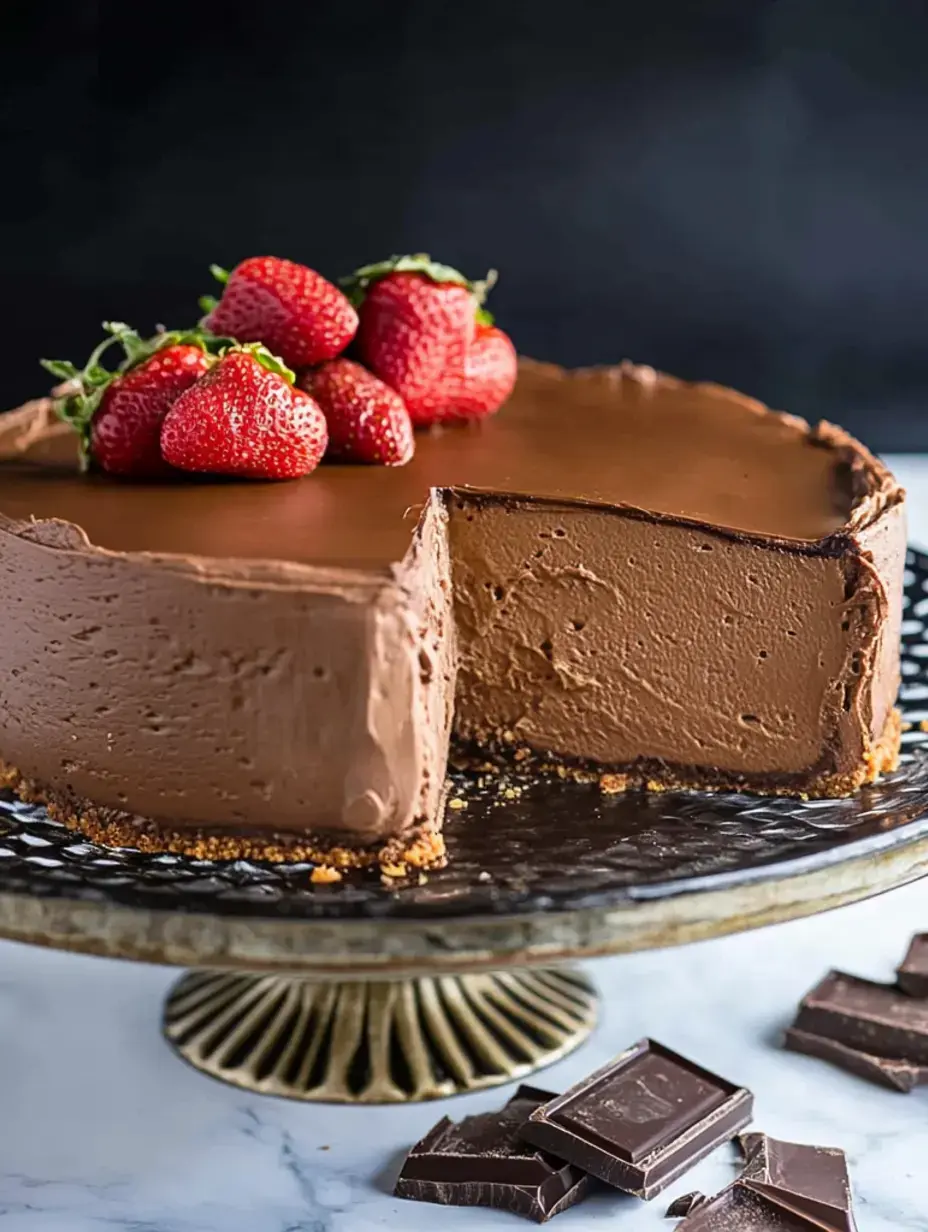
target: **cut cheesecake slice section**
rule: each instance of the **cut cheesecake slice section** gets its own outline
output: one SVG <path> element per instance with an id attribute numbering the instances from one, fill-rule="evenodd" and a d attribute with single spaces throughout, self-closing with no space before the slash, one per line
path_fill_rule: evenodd
<path id="1" fill-rule="evenodd" d="M 450 731 L 477 752 L 600 775 L 605 786 L 697 787 L 806 795 L 845 795 L 895 763 L 900 737 L 895 713 L 905 544 L 904 495 L 882 465 L 842 430 L 781 415 L 717 386 L 687 384 L 634 366 L 574 373 L 526 361 L 511 402 L 488 423 L 421 436 L 413 463 L 400 469 L 328 466 L 293 484 L 133 484 L 77 475 L 74 439 L 55 424 L 47 399 L 0 419 L 0 564 L 4 629 L 0 644 L 0 754 L 17 789 L 58 802 L 64 815 L 106 834 L 224 854 L 337 852 L 359 861 L 373 852 L 434 854 Z"/>
<path id="2" fill-rule="evenodd" d="M 520 757 L 543 750 L 549 760 L 612 769 L 607 786 L 684 787 L 799 795 L 846 795 L 894 761 L 899 733 L 892 706 L 895 695 L 898 622 L 888 595 L 901 584 L 897 559 L 902 527 L 883 530 L 892 539 L 891 560 L 881 558 L 881 545 L 840 535 L 819 544 L 789 542 L 628 510 L 459 492 L 450 498 L 451 549 L 459 646 L 457 732 L 476 749 L 494 748 Z"/>

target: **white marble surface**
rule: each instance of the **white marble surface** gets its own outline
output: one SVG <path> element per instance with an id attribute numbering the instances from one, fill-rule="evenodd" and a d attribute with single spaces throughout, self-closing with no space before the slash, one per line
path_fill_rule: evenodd
<path id="1" fill-rule="evenodd" d="M 171 971 L 41 951 L 0 943 L 0 1228 L 5 1232 L 371 1232 L 375 1229 L 430 1230 L 438 1218 L 447 1232 L 528 1227 L 509 1214 L 402 1203 L 389 1194 L 404 1149 L 445 1112 L 455 1117 L 496 1105 L 509 1089 L 436 1104 L 396 1109 L 338 1109 L 249 1096 L 200 1076 L 174 1057 L 159 1037 L 158 1022 Z M 604 960 L 590 967 L 605 997 L 601 1025 L 588 1045 L 544 1074 L 540 1081 L 558 1090 L 646 1033 L 755 1090 L 757 1127 L 786 1138 L 840 1146 L 849 1154 L 861 1232 L 928 1231 L 928 1088 L 903 1096 L 877 1088 L 813 1060 L 780 1051 L 775 1041 L 801 995 L 832 964 L 875 978 L 890 978 L 911 932 L 928 929 L 928 887 L 920 883 L 829 915 L 677 950 Z M 724 1147 L 650 1205 L 615 1195 L 601 1195 L 561 1216 L 555 1226 L 567 1232 L 606 1228 L 635 1232 L 673 1227 L 662 1218 L 668 1198 L 696 1187 L 712 1193 L 734 1176 L 734 1150 Z M 912 494 L 913 541 L 928 543 L 928 463 L 927 459 L 891 460 Z"/>

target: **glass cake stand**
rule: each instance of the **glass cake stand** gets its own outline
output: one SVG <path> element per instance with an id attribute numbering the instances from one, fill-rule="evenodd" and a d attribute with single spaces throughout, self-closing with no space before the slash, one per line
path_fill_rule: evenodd
<path id="1" fill-rule="evenodd" d="M 249 1090 L 305 1100 L 368 1103 L 426 1100 L 522 1078 L 580 1045 L 596 1022 L 596 993 L 585 975 L 569 965 L 577 959 L 684 943 L 820 912 L 893 888 L 928 873 L 928 736 L 919 726 L 928 716 L 928 555 L 909 553 L 900 704 L 907 724 L 901 769 L 851 799 L 810 801 L 689 793 L 603 795 L 596 786 L 510 776 L 458 776 L 455 795 L 467 801 L 447 819 L 448 868 L 391 886 L 367 873 L 334 885 L 312 885 L 310 865 L 224 862 L 100 847 L 51 820 L 43 810 L 0 794 L 0 937 L 64 949 L 190 967 L 168 996 L 163 1033 L 180 1055 L 199 1070 Z"/>

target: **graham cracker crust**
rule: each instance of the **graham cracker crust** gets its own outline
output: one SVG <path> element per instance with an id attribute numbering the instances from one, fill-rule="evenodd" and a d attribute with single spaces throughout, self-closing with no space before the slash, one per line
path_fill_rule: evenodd
<path id="1" fill-rule="evenodd" d="M 311 863 L 317 865 L 309 878 L 316 884 L 338 882 L 345 871 L 356 869 L 377 869 L 384 878 L 407 878 L 411 873 L 442 867 L 446 861 L 443 835 L 431 823 L 423 822 L 409 832 L 374 846 L 351 848 L 321 836 L 241 835 L 192 828 L 181 831 L 125 812 L 104 808 L 76 799 L 65 792 L 37 784 L 0 759 L 0 787 L 10 790 L 24 803 L 43 805 L 52 819 L 102 846 L 130 848 L 141 852 L 181 854 L 209 861 L 248 860 L 275 863 Z"/>

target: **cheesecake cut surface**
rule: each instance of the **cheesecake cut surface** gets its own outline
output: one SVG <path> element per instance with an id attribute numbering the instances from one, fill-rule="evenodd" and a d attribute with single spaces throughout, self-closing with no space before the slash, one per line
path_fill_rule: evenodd
<path id="1" fill-rule="evenodd" d="M 893 763 L 898 749 L 896 697 L 905 534 L 903 493 L 878 461 L 839 428 L 809 426 L 716 386 L 686 384 L 634 366 L 576 373 L 524 362 L 512 400 L 491 421 L 420 437 L 415 459 L 402 469 L 326 466 L 305 480 L 286 484 L 133 484 L 77 474 L 75 441 L 43 400 L 0 420 L 0 555 L 5 631 L 0 647 L 0 756 L 15 776 L 85 812 L 88 806 L 180 831 L 217 830 L 252 842 L 318 834 L 356 847 L 403 840 L 436 824 L 451 728 L 475 749 L 601 771 L 611 786 L 706 787 L 798 794 L 845 794 Z"/>

